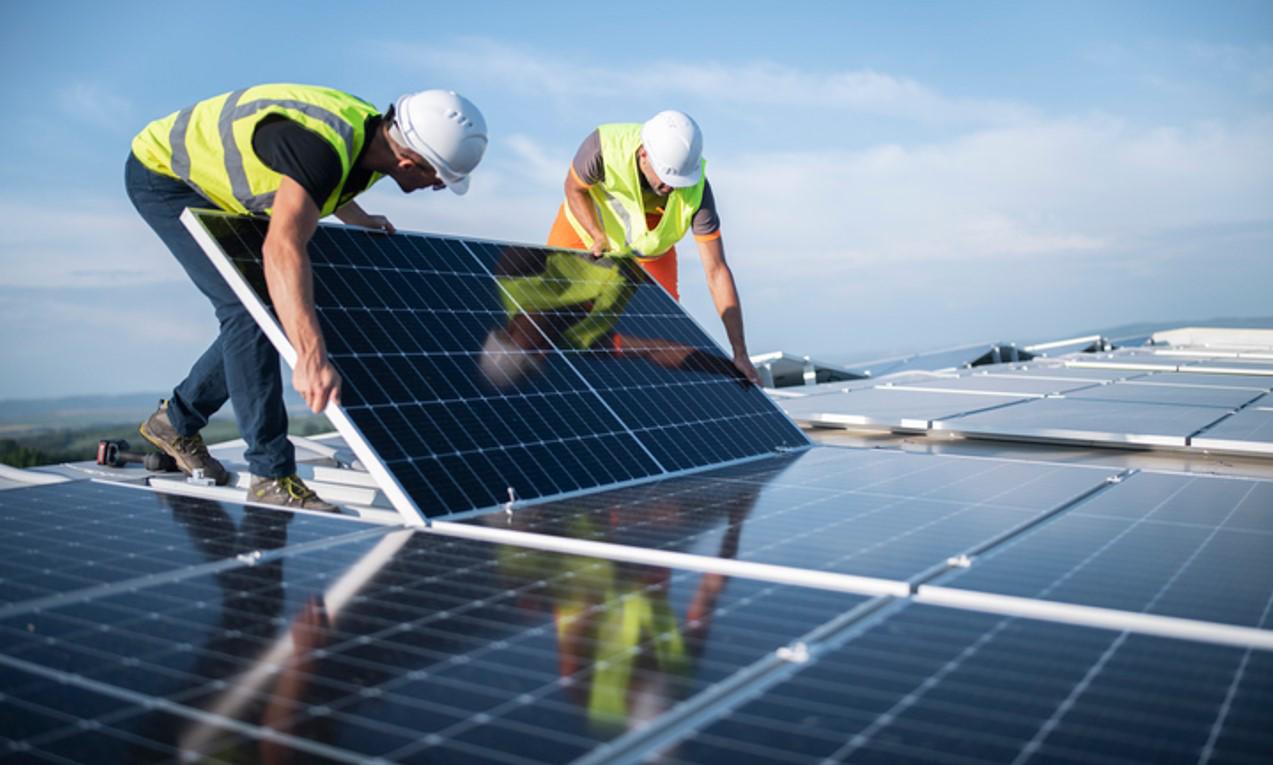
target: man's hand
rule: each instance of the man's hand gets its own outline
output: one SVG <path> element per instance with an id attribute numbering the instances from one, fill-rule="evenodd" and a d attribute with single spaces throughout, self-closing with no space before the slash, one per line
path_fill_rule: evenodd
<path id="1" fill-rule="evenodd" d="M 604 257 L 608 250 L 608 239 L 604 236 L 594 237 L 594 241 L 590 249 L 590 251 L 593 257 L 598 259 Z"/>
<path id="2" fill-rule="evenodd" d="M 322 413 L 330 403 L 340 404 L 341 377 L 325 356 L 319 357 L 315 355 L 305 358 L 299 358 L 293 372 L 293 386 L 300 394 L 309 408 L 315 413 Z"/>
<path id="3" fill-rule="evenodd" d="M 759 375 L 750 360 L 747 353 L 734 353 L 733 362 L 734 366 L 752 383 L 758 386 L 762 385 Z"/>
<path id="4" fill-rule="evenodd" d="M 350 201 L 335 211 L 334 215 L 345 224 L 383 231 L 389 234 L 395 233 L 396 229 L 386 216 L 369 214 L 365 211 L 354 201 Z"/>
<path id="5" fill-rule="evenodd" d="M 396 229 L 386 216 L 380 215 L 370 215 L 369 213 L 365 222 L 361 224 L 364 227 L 383 231 L 388 234 L 392 234 L 396 233 Z"/>

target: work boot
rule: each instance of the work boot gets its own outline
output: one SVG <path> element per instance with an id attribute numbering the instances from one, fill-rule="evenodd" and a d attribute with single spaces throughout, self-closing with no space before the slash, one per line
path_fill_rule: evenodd
<path id="1" fill-rule="evenodd" d="M 298 475 L 293 474 L 279 478 L 264 478 L 254 477 L 248 493 L 249 501 L 288 508 L 334 513 L 340 513 L 339 507 L 320 499 L 316 493 L 305 485 Z"/>
<path id="2" fill-rule="evenodd" d="M 210 455 L 200 435 L 186 436 L 180 435 L 172 424 L 167 413 L 168 401 L 161 400 L 159 408 L 139 426 L 139 433 L 148 441 L 156 447 L 173 458 L 181 471 L 188 475 L 193 475 L 195 470 L 201 470 L 204 477 L 213 480 L 216 485 L 226 485 L 229 480 L 229 473 L 222 464 Z"/>

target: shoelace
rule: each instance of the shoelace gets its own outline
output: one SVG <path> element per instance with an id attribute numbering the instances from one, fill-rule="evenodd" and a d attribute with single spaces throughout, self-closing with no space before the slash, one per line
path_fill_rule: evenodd
<path id="1" fill-rule="evenodd" d="M 303 502 L 312 498 L 316 497 L 315 492 L 307 487 L 297 476 L 293 475 L 279 479 L 279 484 L 288 494 L 291 499 Z"/>
<path id="2" fill-rule="evenodd" d="M 175 447 L 184 454 L 202 456 L 207 456 L 207 449 L 200 435 L 197 435 L 185 437 L 178 437 L 174 442 Z"/>

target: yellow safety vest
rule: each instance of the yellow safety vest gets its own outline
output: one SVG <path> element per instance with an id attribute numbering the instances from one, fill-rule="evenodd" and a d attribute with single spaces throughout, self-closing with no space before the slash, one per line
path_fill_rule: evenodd
<path id="1" fill-rule="evenodd" d="M 506 313 L 510 318 L 521 312 L 532 314 L 554 312 L 590 303 L 590 309 L 562 332 L 561 341 L 569 348 L 587 349 L 612 330 L 635 292 L 632 275 L 624 273 L 620 264 L 592 263 L 588 257 L 566 252 L 551 252 L 546 255 L 542 272 L 521 276 L 497 276 Z"/>
<path id="2" fill-rule="evenodd" d="M 637 164 L 636 151 L 641 146 L 640 123 L 613 123 L 598 127 L 605 178 L 589 189 L 598 218 L 608 238 L 610 251 L 615 254 L 651 258 L 663 255 L 684 237 L 701 202 L 705 183 L 706 160 L 702 160 L 704 172 L 697 184 L 691 187 L 674 189 L 668 197 L 661 220 L 652 231 L 647 226 L 642 192 L 641 175 Z M 576 218 L 567 203 L 565 210 L 566 218 L 580 238 L 590 247 L 593 239 Z"/>
<path id="3" fill-rule="evenodd" d="M 257 125 L 268 116 L 280 115 L 311 130 L 332 144 L 342 164 L 342 179 L 328 199 L 320 205 L 320 215 L 329 215 L 352 198 L 358 192 L 342 194 L 343 186 L 368 138 L 365 128 L 367 118 L 379 114 L 379 110 L 355 96 L 330 88 L 293 84 L 269 84 L 255 86 L 210 98 L 150 123 L 132 140 L 132 152 L 144 166 L 155 172 L 183 181 L 221 208 L 235 213 L 270 213 L 282 176 L 263 163 L 252 148 L 252 138 Z M 373 173 L 368 187 L 382 176 Z"/>

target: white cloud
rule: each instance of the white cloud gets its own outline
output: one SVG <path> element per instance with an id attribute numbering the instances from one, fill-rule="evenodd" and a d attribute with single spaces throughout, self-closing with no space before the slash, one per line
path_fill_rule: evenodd
<path id="1" fill-rule="evenodd" d="M 784 115 L 766 110 L 775 107 L 813 109 L 819 112 L 850 112 L 931 122 L 1012 123 L 1031 118 L 1035 110 L 1022 104 L 993 99 L 968 99 L 947 97 L 913 80 L 867 69 L 825 72 L 808 71 L 768 61 L 733 63 L 705 61 L 684 62 L 661 59 L 645 61 L 640 67 L 596 64 L 597 57 L 584 53 L 572 55 L 554 51 L 550 54 L 472 37 L 450 46 L 386 45 L 383 50 L 396 66 L 469 82 L 481 82 L 526 96 L 551 99 L 557 109 L 578 110 L 586 106 L 595 113 L 601 105 L 624 105 L 643 100 L 729 106 L 775 119 L 799 122 L 817 118 L 799 111 Z"/>
<path id="2" fill-rule="evenodd" d="M 768 269 L 773 252 L 793 252 L 771 276 L 803 278 L 826 269 L 852 269 L 869 262 L 895 268 L 919 261 L 1061 257 L 1124 247 L 1166 229 L 1269 220 L 1268 200 L 1273 198 L 1273 116 L 1229 126 L 1205 124 L 1189 128 L 1139 129 L 1109 118 L 1048 122 L 976 132 L 942 142 L 910 147 L 886 145 L 865 150 L 743 155 L 720 158 L 714 165 L 713 178 L 730 248 L 749 268 Z"/>
<path id="3" fill-rule="evenodd" d="M 158 238 L 130 206 L 121 192 L 117 197 L 84 197 L 64 199 L 59 210 L 11 197 L 0 197 L 0 245 L 0 285 L 30 287 L 71 287 L 152 283 L 184 278 L 183 271 Z"/>
<path id="4" fill-rule="evenodd" d="M 131 102 L 104 85 L 81 81 L 69 84 L 57 91 L 54 100 L 61 111 L 69 118 L 86 124 L 93 127 L 102 128 L 112 131 L 123 131 L 136 128 Z"/>

